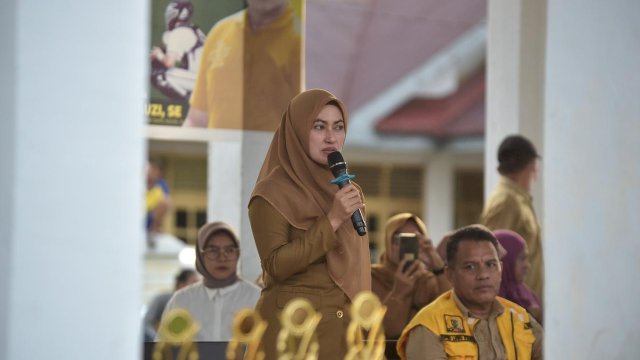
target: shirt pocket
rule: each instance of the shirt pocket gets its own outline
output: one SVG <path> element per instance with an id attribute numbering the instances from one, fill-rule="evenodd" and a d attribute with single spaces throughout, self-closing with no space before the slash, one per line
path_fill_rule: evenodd
<path id="1" fill-rule="evenodd" d="M 454 342 L 450 341 L 443 341 L 444 349 L 448 359 L 463 360 L 477 360 L 478 358 L 477 351 L 478 353 L 477 346 L 474 342 L 466 341 L 459 341 Z"/>
<path id="2" fill-rule="evenodd" d="M 318 294 L 315 293 L 296 290 L 280 290 L 277 295 L 276 300 L 276 306 L 281 312 L 285 307 L 288 304 L 293 300 L 298 298 L 302 298 L 308 301 L 316 312 L 321 314 L 322 304 L 322 297 Z M 321 323 L 325 318 L 324 314 L 320 320 Z"/>
<path id="3" fill-rule="evenodd" d="M 530 326 L 526 324 L 516 324 L 516 326 L 522 326 L 525 328 L 516 330 L 514 336 L 516 345 L 518 348 L 522 347 L 523 351 L 525 348 L 529 354 L 532 351 L 534 343 L 536 339 Z"/>

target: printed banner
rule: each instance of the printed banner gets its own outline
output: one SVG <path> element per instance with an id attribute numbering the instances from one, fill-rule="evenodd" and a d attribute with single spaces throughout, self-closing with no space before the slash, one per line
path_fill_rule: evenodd
<path id="1" fill-rule="evenodd" d="M 302 90 L 302 54 L 303 0 L 152 0 L 152 22 L 150 56 L 150 88 L 146 114 L 149 124 L 169 125 L 194 127 L 274 131 L 289 100 Z"/>

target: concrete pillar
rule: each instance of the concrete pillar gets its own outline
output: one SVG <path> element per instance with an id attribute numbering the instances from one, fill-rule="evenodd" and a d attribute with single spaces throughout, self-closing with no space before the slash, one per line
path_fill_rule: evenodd
<path id="1" fill-rule="evenodd" d="M 485 141 L 485 200 L 490 195 L 498 181 L 497 164 L 497 148 L 504 137 L 510 134 L 519 133 L 532 140 L 539 152 L 543 153 L 544 145 L 542 140 L 544 101 L 544 71 L 546 23 L 546 0 L 489 0 L 488 23 L 487 82 L 487 108 Z M 542 182 L 538 182 L 532 189 L 535 209 L 542 215 Z"/>
<path id="2" fill-rule="evenodd" d="M 101 2 L 66 0 L 53 2 L 8 0 L 0 3 L 0 44 L 3 50 L 0 59 L 0 106 L 3 112 L 0 134 L 0 304 L 0 359 L 139 359 L 141 335 L 140 325 L 142 258 L 144 246 L 144 126 L 143 104 L 146 83 L 148 1 L 131 2 L 120 0 Z"/>
<path id="3" fill-rule="evenodd" d="M 232 226 L 238 233 L 242 222 L 242 208 L 241 197 L 243 184 L 241 163 L 242 165 L 242 138 L 238 130 L 238 135 L 228 141 L 209 141 L 208 168 L 208 183 L 209 187 L 208 198 L 208 221 L 223 221 Z"/>
<path id="4" fill-rule="evenodd" d="M 0 78 L 5 85 L 0 87 L 0 107 L 5 115 L 0 118 L 0 125 L 2 129 L 0 133 L 0 192 L 0 239 L 4 239 L 0 243 L 0 358 L 8 359 L 9 354 L 10 315 L 11 299 L 9 289 L 11 284 L 12 256 L 15 230 L 13 225 L 15 201 L 14 190 L 16 186 L 16 115 L 18 111 L 16 102 L 17 78 L 16 71 L 16 56 L 10 56 L 2 55 L 0 59 Z M 17 21 L 15 17 L 17 5 L 17 0 L 0 2 L 0 44 L 8 54 L 13 54 L 17 50 L 16 43 Z"/>
<path id="5" fill-rule="evenodd" d="M 248 217 L 248 203 L 255 184 L 256 179 L 273 136 L 271 132 L 253 131 L 240 131 L 226 130 L 230 135 L 223 140 L 209 141 L 208 172 L 209 196 L 208 207 L 209 221 L 225 221 L 234 227 L 238 231 L 241 238 L 241 249 L 240 272 L 242 276 L 251 281 L 255 280 L 261 272 L 261 266 Z M 215 130 L 223 133 L 225 130 Z"/>
<path id="6" fill-rule="evenodd" d="M 545 145 L 543 167 L 545 180 L 544 225 L 546 272 L 546 358 L 569 359 L 640 359 L 640 334 L 635 320 L 640 317 L 640 286 L 635 279 L 640 270 L 640 201 L 640 71 L 640 23 L 636 20 L 640 10 L 640 3 L 636 1 L 563 0 L 549 2 L 548 15 L 545 97 L 544 139 Z"/>
<path id="7" fill-rule="evenodd" d="M 445 233 L 454 229 L 455 203 L 455 171 L 453 158 L 450 153 L 444 152 L 439 152 L 430 158 L 425 177 L 425 192 L 426 196 L 425 209 L 424 213 L 429 233 L 435 245 L 437 245 Z"/>

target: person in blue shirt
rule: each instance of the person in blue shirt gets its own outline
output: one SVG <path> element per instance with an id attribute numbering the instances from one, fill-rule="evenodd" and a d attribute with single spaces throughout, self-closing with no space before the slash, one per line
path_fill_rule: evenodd
<path id="1" fill-rule="evenodd" d="M 146 210 L 146 229 L 148 234 L 160 232 L 164 218 L 170 206 L 170 193 L 168 183 L 161 177 L 161 163 L 155 159 L 151 159 L 148 161 L 147 172 Z"/>

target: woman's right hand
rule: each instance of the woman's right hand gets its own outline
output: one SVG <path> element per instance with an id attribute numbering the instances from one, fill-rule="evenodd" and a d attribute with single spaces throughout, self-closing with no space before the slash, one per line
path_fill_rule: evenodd
<path id="1" fill-rule="evenodd" d="M 334 196 L 332 206 L 327 216 L 331 224 L 334 231 L 336 231 L 344 222 L 349 219 L 354 212 L 358 209 L 362 209 L 364 205 L 358 189 L 353 184 L 349 184 L 338 191 Z"/>
<path id="2" fill-rule="evenodd" d="M 402 271 L 406 263 L 413 260 L 403 259 L 398 265 L 394 277 L 394 282 L 392 292 L 400 297 L 407 297 L 415 291 L 415 284 L 417 279 L 427 272 L 426 267 L 422 261 L 413 261 L 409 266 L 406 271 Z"/>

